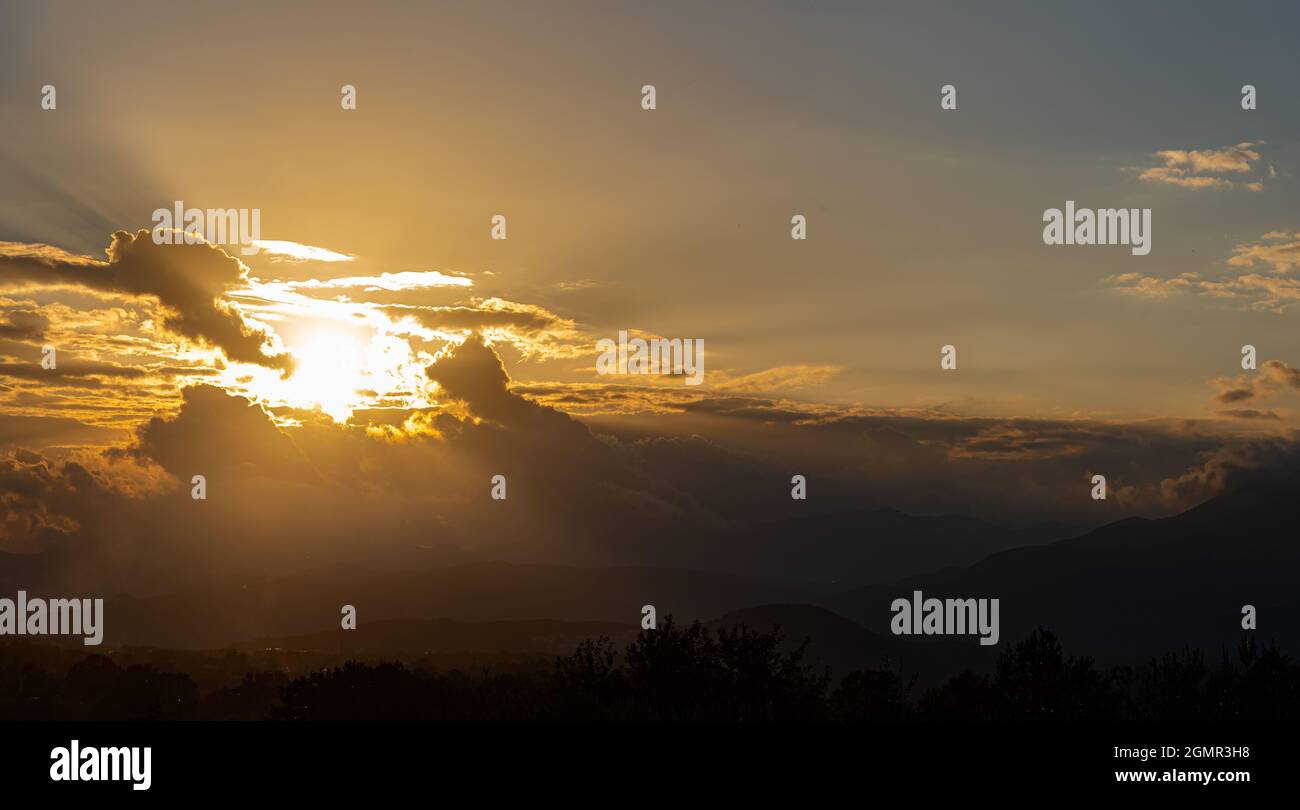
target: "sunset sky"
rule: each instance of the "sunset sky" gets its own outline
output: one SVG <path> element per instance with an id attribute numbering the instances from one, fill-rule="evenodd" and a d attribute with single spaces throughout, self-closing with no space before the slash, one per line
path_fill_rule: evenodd
<path id="1" fill-rule="evenodd" d="M 0 443 L 6 487 L 0 550 L 30 553 L 142 513 L 140 535 L 185 524 L 190 474 L 227 469 L 247 511 L 220 528 L 252 545 L 290 526 L 347 547 L 380 533 L 399 548 L 439 546 L 443 526 L 461 547 L 518 530 L 521 513 L 541 518 L 546 537 L 585 533 L 581 549 L 535 544 L 533 555 L 605 559 L 621 523 L 734 528 L 755 502 L 785 497 L 793 472 L 816 478 L 821 509 L 881 505 L 932 513 L 964 512 L 1013 523 L 1167 513 L 1205 499 L 1234 472 L 1292 454 L 1300 410 L 1300 214 L 1299 11 L 1147 6 L 1004 4 L 996 21 L 963 4 L 856 5 L 698 4 L 454 4 L 375 15 L 333 3 L 113 4 L 55 3 L 5 5 L 0 38 Z M 705 340 L 705 382 L 596 375 L 596 341 L 620 332 Z M 189 207 L 259 209 L 265 250 L 151 244 L 152 212 L 181 200 Z M 1042 213 L 1069 200 L 1087 208 L 1151 208 L 1154 248 L 1044 246 Z M 512 522 L 484 514 L 487 476 L 510 469 Z M 1100 507 L 1087 499 L 1087 477 L 1108 473 L 1117 496 Z M 941 85 L 957 86 L 958 110 L 939 110 Z M 1241 371 L 1242 345 L 1258 347 L 1260 370 Z M 942 345 L 958 348 L 958 371 L 939 369 Z M 808 217 L 807 241 L 790 239 L 791 215 Z M 1241 85 L 1258 88 L 1258 110 L 1241 110 Z M 348 508 L 303 518 L 346 491 Z M 340 86 L 357 87 L 357 110 L 340 109 Z M 489 238 L 493 215 L 508 217 L 508 239 Z M 58 370 L 40 368 L 43 345 L 58 348 Z M 657 110 L 640 108 L 642 85 L 656 85 Z M 40 109 L 45 84 L 57 87 L 57 110 Z"/>

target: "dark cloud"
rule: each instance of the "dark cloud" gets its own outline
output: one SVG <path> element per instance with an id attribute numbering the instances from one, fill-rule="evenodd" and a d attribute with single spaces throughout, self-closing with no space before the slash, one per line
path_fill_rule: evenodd
<path id="1" fill-rule="evenodd" d="M 58 357 L 54 368 L 46 369 L 38 362 L 0 363 L 0 377 L 10 377 L 30 380 L 66 382 L 70 379 L 103 378 L 136 379 L 147 376 L 151 373 L 148 369 L 122 366 L 113 363 Z"/>
<path id="2" fill-rule="evenodd" d="M 249 470 L 261 475 L 300 479 L 314 478 L 315 474 L 288 436 L 278 429 L 263 409 L 243 397 L 231 396 L 221 389 L 205 385 L 184 388 L 180 411 L 173 417 L 154 417 L 139 428 L 136 443 L 129 451 L 132 456 L 152 460 L 173 475 L 187 482 L 196 474 L 211 476 Z"/>
<path id="3" fill-rule="evenodd" d="M 1263 363 L 1257 372 L 1240 375 L 1234 378 L 1224 378 L 1215 381 L 1220 390 L 1215 399 L 1218 403 L 1227 404 L 1245 403 L 1268 399 L 1287 389 L 1300 392 L 1300 369 L 1294 368 L 1279 360 L 1270 360 Z"/>
<path id="4" fill-rule="evenodd" d="M 1255 390 L 1251 386 L 1246 388 L 1231 388 L 1223 391 L 1215 398 L 1220 402 L 1226 404 L 1251 400 L 1257 395 Z"/>
<path id="5" fill-rule="evenodd" d="M 20 445 L 41 450 L 57 445 L 106 445 L 122 439 L 122 431 L 88 425 L 74 419 L 54 416 L 40 416 L 4 414 L 0 416 L 0 448 L 16 448 Z"/>
<path id="6" fill-rule="evenodd" d="M 1281 417 L 1276 412 L 1270 411 L 1264 411 L 1253 409 L 1225 409 L 1218 412 L 1221 414 L 1230 418 L 1248 420 L 1261 420 L 1280 421 Z"/>
<path id="7" fill-rule="evenodd" d="M 558 427 L 571 430 L 579 426 L 570 417 L 535 403 L 511 392 L 509 377 L 499 356 L 478 334 L 473 334 L 458 346 L 449 348 L 437 361 L 426 369 L 427 375 L 439 384 L 446 396 L 465 403 L 475 415 L 510 427 Z"/>
<path id="8" fill-rule="evenodd" d="M 38 453 L 20 448 L 0 458 L 0 551 L 30 553 L 48 551 L 88 526 L 97 525 L 110 502 L 119 499 L 107 484 L 81 464 L 70 462 L 57 465 Z"/>
<path id="9" fill-rule="evenodd" d="M 155 245 L 147 229 L 134 234 L 117 230 L 107 251 L 107 263 L 38 245 L 22 246 L 7 245 L 0 253 L 0 284 L 82 288 L 102 292 L 155 298 L 163 305 L 161 320 L 163 327 L 179 336 L 221 349 L 229 359 L 283 369 L 289 366 L 289 356 L 267 354 L 268 334 L 247 324 L 238 310 L 224 298 L 225 292 L 243 285 L 249 275 L 247 266 L 218 247 L 207 244 Z"/>
<path id="10" fill-rule="evenodd" d="M 1205 454 L 1204 461 L 1179 475 L 1162 480 L 1155 487 L 1163 496 L 1180 502 L 1205 500 L 1206 493 L 1214 494 L 1247 486 L 1284 481 L 1293 484 L 1300 474 L 1300 434 L 1293 433 L 1289 436 L 1231 440 Z"/>

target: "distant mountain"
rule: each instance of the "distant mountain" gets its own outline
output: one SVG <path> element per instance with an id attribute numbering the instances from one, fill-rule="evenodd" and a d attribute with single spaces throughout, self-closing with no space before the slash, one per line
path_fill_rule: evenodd
<path id="1" fill-rule="evenodd" d="M 1062 523 L 1043 524 L 1025 529 L 1010 529 L 960 515 L 913 516 L 889 508 L 865 511 L 834 513 L 760 523 L 699 550 L 698 565 L 742 570 L 769 576 L 838 582 L 846 584 L 884 582 L 944 567 L 969 565 L 989 555 L 1009 548 L 1046 543 L 1075 535 L 1080 529 Z"/>
<path id="2" fill-rule="evenodd" d="M 117 597 L 106 603 L 106 642 L 115 645 L 147 645 L 190 649 L 219 647 L 261 638 L 318 633 L 339 627 L 342 605 L 355 605 L 360 624 L 395 619 L 448 619 L 472 622 L 554 620 L 640 624 L 642 605 L 653 604 L 661 619 L 673 613 L 679 621 L 706 620 L 742 607 L 773 602 L 808 602 L 830 596 L 828 586 L 789 584 L 750 579 L 722 573 L 643 567 L 589 568 L 481 562 L 406 574 L 381 574 L 361 572 L 304 575 L 295 579 L 253 583 L 242 587 L 193 590 L 152 598 Z"/>
<path id="3" fill-rule="evenodd" d="M 1078 650 L 1111 662 L 1133 662 L 1187 645 L 1200 648 L 1211 661 L 1241 638 L 1241 608 L 1249 603 L 1258 610 L 1258 639 L 1274 640 L 1293 653 L 1300 649 L 1300 483 L 1295 479 L 1256 484 L 1218 497 L 1174 517 L 1159 520 L 1125 519 L 1075 538 L 1037 547 L 1018 548 L 995 554 L 970 567 L 908 578 L 891 585 L 861 587 L 830 601 L 833 607 L 875 633 L 889 633 L 890 602 L 919 588 L 926 597 L 1000 598 L 1001 643 L 1016 641 L 1039 625 L 1054 630 L 1068 650 Z"/>

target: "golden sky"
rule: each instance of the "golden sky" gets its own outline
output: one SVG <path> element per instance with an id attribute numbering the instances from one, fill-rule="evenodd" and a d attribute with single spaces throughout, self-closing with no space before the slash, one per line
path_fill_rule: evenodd
<path id="1" fill-rule="evenodd" d="M 778 491 L 797 465 L 825 468 L 837 501 L 976 511 L 1007 520 L 1097 518 L 1066 494 L 1100 468 L 1116 477 L 1115 513 L 1177 509 L 1223 484 L 1222 470 L 1287 454 L 1297 424 L 1296 305 L 1300 300 L 1296 112 L 1279 104 L 1283 41 L 1258 36 L 1255 48 L 1219 51 L 1234 75 L 1216 76 L 1195 55 L 1222 33 L 1187 21 L 1181 48 L 1149 43 L 1132 53 L 1127 32 L 1099 19 L 1047 22 L 1026 6 L 1027 37 L 961 16 L 961 38 L 921 11 L 759 8 L 739 19 L 725 7 L 456 4 L 369 16 L 335 4 L 185 8 L 135 3 L 110 11 L 54 2 L 7 9 L 0 46 L 0 397 L 11 480 L 43 480 L 44 491 L 7 500 L 7 547 L 30 551 L 93 522 L 76 507 L 55 505 L 73 462 L 123 504 L 177 491 L 193 466 L 235 463 L 156 441 L 160 432 L 199 442 L 206 419 L 251 420 L 249 430 L 288 439 L 302 468 L 257 454 L 236 464 L 319 491 L 396 474 L 415 445 L 457 475 L 494 469 L 493 440 L 534 436 L 515 463 L 593 453 L 619 507 L 733 527 L 743 514 L 672 482 L 696 462 L 733 494 L 743 485 L 722 470 L 767 468 Z M 1042 244 L 1042 212 L 1072 199 L 1093 207 L 1152 208 L 1154 251 L 1137 257 L 1125 247 L 1060 248 Z M 698 388 L 672 378 L 599 376 L 596 343 L 623 330 L 637 336 L 703 340 L 707 372 Z M 262 233 L 256 256 L 229 245 L 155 245 L 152 212 L 178 202 L 200 209 L 257 209 Z M 423 513 L 425 495 L 390 481 L 348 520 Z M 924 494 L 942 483 L 989 476 L 1019 491 L 993 496 L 974 485 L 947 506 Z M 477 482 L 433 508 L 443 521 L 462 514 Z M 1252 113 L 1237 105 L 1243 81 L 1270 88 Z M 1075 53 L 1078 28 L 1091 26 L 1109 49 Z M 1082 59 L 1084 70 L 1024 70 L 1044 60 Z M 939 110 L 939 86 L 957 84 L 959 110 Z M 791 215 L 807 216 L 808 240 L 790 239 Z M 1257 346 L 1259 369 L 1240 368 L 1242 345 Z M 957 347 L 958 370 L 939 369 L 943 345 Z M 657 109 L 641 109 L 642 85 L 656 85 Z M 57 109 L 42 110 L 40 88 L 57 87 Z M 340 108 L 342 86 L 357 88 L 356 110 Z M 508 238 L 490 238 L 495 215 L 508 218 Z M 45 346 L 57 349 L 57 369 L 41 368 Z"/>

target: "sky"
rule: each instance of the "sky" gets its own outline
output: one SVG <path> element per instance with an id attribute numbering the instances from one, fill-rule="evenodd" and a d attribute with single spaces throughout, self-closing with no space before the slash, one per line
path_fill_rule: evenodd
<path id="1" fill-rule="evenodd" d="M 240 458 L 248 488 L 260 475 L 341 486 L 355 474 L 382 492 L 352 495 L 359 526 L 380 513 L 466 526 L 468 503 L 509 446 L 523 471 L 557 462 L 574 472 L 565 493 L 615 485 L 608 521 L 730 526 L 745 518 L 751 485 L 784 497 L 792 472 L 818 470 L 824 510 L 883 504 L 923 512 L 963 511 L 1010 523 L 1168 513 L 1214 494 L 1229 474 L 1292 452 L 1300 386 L 1295 329 L 1300 248 L 1296 9 L 1287 5 L 998 4 L 996 12 L 954 4 L 379 4 L 382 14 L 343 4 L 2 4 L 0 28 L 0 395 L 9 475 L 44 494 L 9 497 L 2 549 L 30 553 L 88 533 L 99 517 L 53 506 L 74 465 L 128 507 L 185 494 L 191 468 L 227 466 L 237 434 L 218 458 L 155 438 L 205 436 L 204 416 L 286 439 L 305 462 L 290 473 L 283 458 Z M 597 341 L 620 333 L 704 340 L 705 381 L 597 375 Z M 1152 251 L 1043 244 L 1043 212 L 1070 200 L 1082 207 L 1152 209 Z M 151 214 L 180 200 L 192 208 L 257 209 L 267 249 L 249 257 L 231 246 L 153 244 Z M 416 448 L 460 483 L 434 507 L 386 478 Z M 1085 498 L 1092 473 L 1109 473 L 1116 495 L 1100 507 Z M 956 86 L 957 110 L 940 109 L 940 87 Z M 59 349 L 58 371 L 39 367 L 45 345 Z M 1257 347 L 1258 370 L 1241 369 L 1244 344 Z M 1257 109 L 1241 109 L 1242 85 L 1257 87 Z M 791 239 L 792 215 L 807 217 L 807 239 Z M 956 347 L 958 368 L 940 369 L 942 346 Z M 508 218 L 508 238 L 490 238 L 494 215 Z M 341 86 L 356 87 L 356 110 L 341 109 Z M 56 86 L 57 109 L 41 109 L 43 86 Z M 641 108 L 645 84 L 656 87 L 656 109 Z M 352 469 L 373 452 L 376 472 Z"/>

